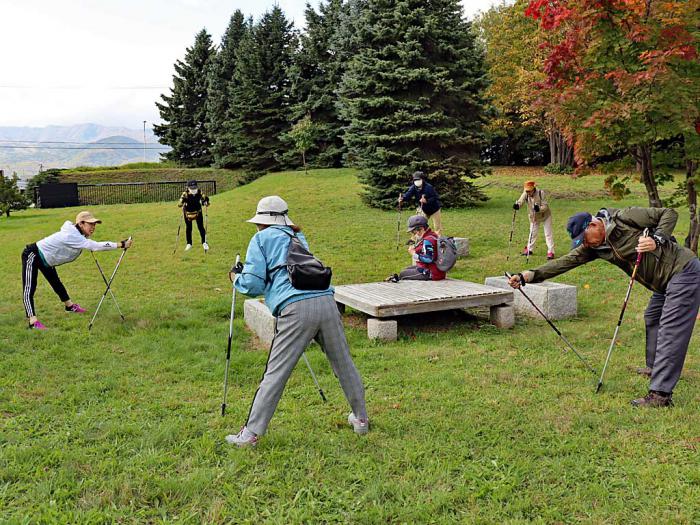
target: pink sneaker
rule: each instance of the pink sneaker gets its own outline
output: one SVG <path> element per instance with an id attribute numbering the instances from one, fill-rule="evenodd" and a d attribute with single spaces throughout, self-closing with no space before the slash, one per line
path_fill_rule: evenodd
<path id="1" fill-rule="evenodd" d="M 66 312 L 75 313 L 85 313 L 87 310 L 83 308 L 78 304 L 77 303 L 73 303 L 70 307 L 66 306 L 65 309 Z"/>
<path id="2" fill-rule="evenodd" d="M 552 260 L 555 259 L 555 255 L 554 252 L 548 252 L 547 254 L 547 258 L 548 260 Z"/>
<path id="3" fill-rule="evenodd" d="M 38 330 L 45 330 L 48 328 L 47 327 L 37 320 L 35 323 L 29 325 L 30 330 L 31 329 Z"/>

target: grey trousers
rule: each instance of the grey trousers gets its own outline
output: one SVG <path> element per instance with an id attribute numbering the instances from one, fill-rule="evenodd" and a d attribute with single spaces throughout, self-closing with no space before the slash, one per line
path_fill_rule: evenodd
<path id="1" fill-rule="evenodd" d="M 700 305 L 700 261 L 694 259 L 687 264 L 683 271 L 673 276 L 667 286 L 665 294 L 655 292 L 652 296 L 645 312 L 646 336 L 646 364 L 652 371 L 650 390 L 671 393 L 679 380 Z"/>
<path id="2" fill-rule="evenodd" d="M 400 272 L 399 277 L 400 280 L 409 280 L 430 281 L 431 279 L 430 273 L 423 269 L 416 266 L 409 266 Z"/>
<path id="3" fill-rule="evenodd" d="M 263 378 L 255 394 L 246 423 L 247 429 L 258 435 L 264 434 L 279 402 L 288 379 L 309 343 L 314 339 L 319 343 L 340 383 L 354 414 L 359 418 L 367 418 L 363 383 L 351 357 L 340 315 L 332 294 L 298 301 L 290 304 L 283 309 L 276 321 L 276 329 Z"/>

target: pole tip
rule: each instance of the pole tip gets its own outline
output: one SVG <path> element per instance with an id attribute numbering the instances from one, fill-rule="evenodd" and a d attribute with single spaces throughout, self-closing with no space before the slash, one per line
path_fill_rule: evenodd
<path id="1" fill-rule="evenodd" d="M 597 393 L 599 393 L 602 387 L 602 381 L 599 381 L 597 385 L 596 392 Z"/>

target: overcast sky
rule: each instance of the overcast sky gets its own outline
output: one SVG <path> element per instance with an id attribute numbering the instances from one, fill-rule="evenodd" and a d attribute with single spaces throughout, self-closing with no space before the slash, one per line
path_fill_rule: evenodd
<path id="1" fill-rule="evenodd" d="M 218 44 L 235 8 L 257 19 L 274 4 L 278 4 L 299 29 L 304 25 L 304 0 L 0 0 L 0 126 L 25 126 L 66 125 L 93 122 L 98 124 L 141 129 L 145 119 L 149 126 L 159 118 L 154 103 L 170 87 L 174 60 L 183 57 L 186 47 L 191 46 L 197 32 L 205 27 Z M 477 11 L 487 9 L 496 0 L 461 0 L 470 19 Z M 318 6 L 318 0 L 311 0 L 311 5 Z"/>

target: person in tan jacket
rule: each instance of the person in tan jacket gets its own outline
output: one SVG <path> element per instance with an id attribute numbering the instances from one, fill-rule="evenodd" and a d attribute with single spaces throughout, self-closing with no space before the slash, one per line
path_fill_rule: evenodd
<path id="1" fill-rule="evenodd" d="M 544 192 L 536 187 L 535 181 L 530 180 L 524 183 L 524 191 L 518 200 L 514 203 L 513 208 L 518 211 L 524 204 L 527 204 L 530 227 L 528 241 L 521 255 L 527 256 L 532 255 L 538 235 L 540 224 L 543 224 L 547 249 L 547 259 L 551 260 L 555 258 L 552 219 L 551 211 Z"/>

